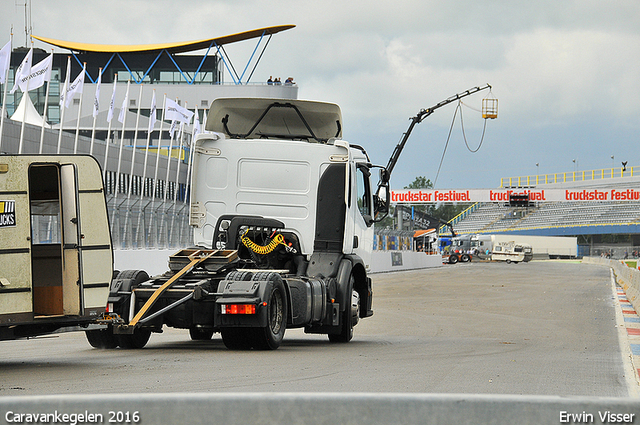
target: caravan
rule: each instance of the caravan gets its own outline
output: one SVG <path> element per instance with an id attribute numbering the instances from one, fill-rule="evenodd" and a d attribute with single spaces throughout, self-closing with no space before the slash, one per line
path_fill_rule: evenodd
<path id="1" fill-rule="evenodd" d="M 494 246 L 491 258 L 494 261 L 504 261 L 508 263 L 528 262 L 532 259 L 533 255 L 532 247 L 530 245 L 511 241 L 509 242 L 501 242 Z"/>
<path id="2" fill-rule="evenodd" d="M 113 267 L 112 249 L 101 170 L 95 158 L 84 155 L 71 156 L 53 155 L 2 155 L 0 162 L 0 341 L 40 335 L 64 329 L 81 327 L 85 329 L 104 313 Z"/>

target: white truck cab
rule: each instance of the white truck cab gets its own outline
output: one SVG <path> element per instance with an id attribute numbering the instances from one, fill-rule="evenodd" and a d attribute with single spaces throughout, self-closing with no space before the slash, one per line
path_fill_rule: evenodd
<path id="1" fill-rule="evenodd" d="M 193 156 L 190 222 L 194 230 L 194 246 L 171 257 L 169 273 L 149 279 L 142 271 L 123 271 L 114 281 L 108 302 L 120 316 L 131 320 L 112 329 L 121 347 L 142 348 L 152 332 L 161 332 L 163 325 L 188 329 L 193 339 L 209 339 L 214 332 L 220 332 L 224 343 L 230 349 L 277 349 L 281 343 L 286 328 L 303 328 L 308 333 L 327 334 L 331 342 L 349 342 L 358 319 L 372 316 L 372 281 L 368 274 L 372 254 L 374 217 L 388 213 L 388 199 L 383 201 L 373 194 L 371 182 L 371 163 L 364 149 L 342 140 L 342 117 L 338 105 L 310 101 L 245 98 L 215 99 L 210 109 L 205 128 L 208 132 L 197 136 Z M 103 346 L 114 346 L 105 334 Z"/>

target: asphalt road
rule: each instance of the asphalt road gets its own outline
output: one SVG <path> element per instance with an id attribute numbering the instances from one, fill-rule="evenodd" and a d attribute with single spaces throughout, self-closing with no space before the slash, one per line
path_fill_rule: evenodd
<path id="1" fill-rule="evenodd" d="M 608 268 L 576 263 L 547 261 L 523 264 L 471 263 L 425 270 L 374 275 L 374 316 L 361 321 L 355 329 L 354 339 L 349 344 L 330 344 L 326 336 L 306 335 L 300 330 L 288 330 L 282 346 L 277 351 L 228 351 L 218 335 L 206 342 L 190 341 L 187 331 L 168 329 L 162 334 L 155 334 L 143 350 L 98 350 L 90 348 L 82 333 L 70 333 L 28 340 L 0 342 L 0 396 L 23 395 L 182 392 L 388 392 L 619 396 L 629 395 L 625 370 L 625 358 L 621 352 L 616 325 L 615 304 Z"/>

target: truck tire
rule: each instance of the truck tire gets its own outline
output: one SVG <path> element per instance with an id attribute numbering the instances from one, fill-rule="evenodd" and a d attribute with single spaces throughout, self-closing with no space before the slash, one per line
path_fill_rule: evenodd
<path id="1" fill-rule="evenodd" d="M 283 281 L 279 274 L 275 273 L 256 273 L 252 280 L 268 280 L 270 284 L 265 293 L 265 299 L 267 311 L 267 323 L 265 327 L 259 328 L 253 328 L 252 346 L 256 349 L 265 350 L 275 350 L 281 345 L 285 332 L 287 324 L 287 315 L 288 309 L 287 302 L 287 298 Z"/>
<path id="2" fill-rule="evenodd" d="M 117 334 L 118 342 L 119 346 L 124 349 L 141 349 L 146 345 L 150 338 L 151 334 L 151 330 L 140 328 L 135 329 L 133 334 Z"/>
<path id="3" fill-rule="evenodd" d="M 458 255 L 450 255 L 449 258 L 449 264 L 456 264 L 458 261 L 459 260 L 457 256 Z"/>
<path id="4" fill-rule="evenodd" d="M 349 285 L 347 293 L 351 293 L 351 302 L 346 306 L 345 310 L 341 314 L 340 332 L 336 334 L 330 334 L 328 335 L 330 342 L 339 343 L 348 343 L 353 337 L 353 328 L 358 319 L 360 306 L 360 299 L 358 293 L 353 290 L 355 280 L 352 274 L 349 280 Z"/>
<path id="5" fill-rule="evenodd" d="M 116 335 L 119 346 L 124 349 L 140 349 L 144 347 L 150 339 L 151 330 L 149 329 L 136 328 L 133 334 L 118 334 Z M 125 284 L 122 289 L 125 291 L 131 291 L 143 282 L 147 281 L 149 278 L 148 274 L 142 270 L 124 270 L 118 274 L 118 279 L 129 279 L 130 281 Z M 129 303 L 128 301 L 122 304 L 121 311 L 116 312 L 127 321 L 129 317 Z"/>
<path id="6" fill-rule="evenodd" d="M 213 337 L 214 330 L 212 329 L 193 326 L 189 330 L 190 338 L 195 341 L 209 340 Z"/>
<path id="7" fill-rule="evenodd" d="M 117 337 L 113 334 L 113 330 L 111 326 L 106 329 L 89 330 L 84 332 L 89 343 L 93 348 L 102 349 L 113 349 L 118 347 L 118 342 Z"/>
<path id="8" fill-rule="evenodd" d="M 470 260 L 470 256 L 467 254 L 463 254 L 460 259 L 462 263 L 463 262 L 469 262 Z"/>
<path id="9" fill-rule="evenodd" d="M 224 344 L 228 349 L 233 350 L 249 350 L 252 345 L 252 334 L 253 328 L 221 328 L 220 332 Z"/>

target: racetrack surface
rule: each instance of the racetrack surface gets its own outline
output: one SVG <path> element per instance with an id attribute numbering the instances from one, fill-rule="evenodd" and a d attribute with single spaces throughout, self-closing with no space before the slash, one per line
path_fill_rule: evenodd
<path id="1" fill-rule="evenodd" d="M 165 329 L 164 334 L 154 334 L 146 348 L 139 350 L 97 350 L 90 347 L 82 333 L 76 332 L 25 340 L 0 342 L 0 396 L 20 395 L 173 392 L 373 392 L 625 396 L 629 395 L 625 365 L 626 358 L 620 347 L 616 325 L 615 302 L 608 268 L 574 262 L 536 261 L 522 264 L 488 263 L 460 264 L 433 269 L 374 274 L 374 316 L 360 321 L 356 327 L 354 339 L 348 344 L 331 344 L 326 336 L 305 334 L 301 329 L 287 330 L 282 346 L 277 351 L 230 351 L 225 348 L 218 334 L 210 341 L 190 341 L 187 330 Z"/>

